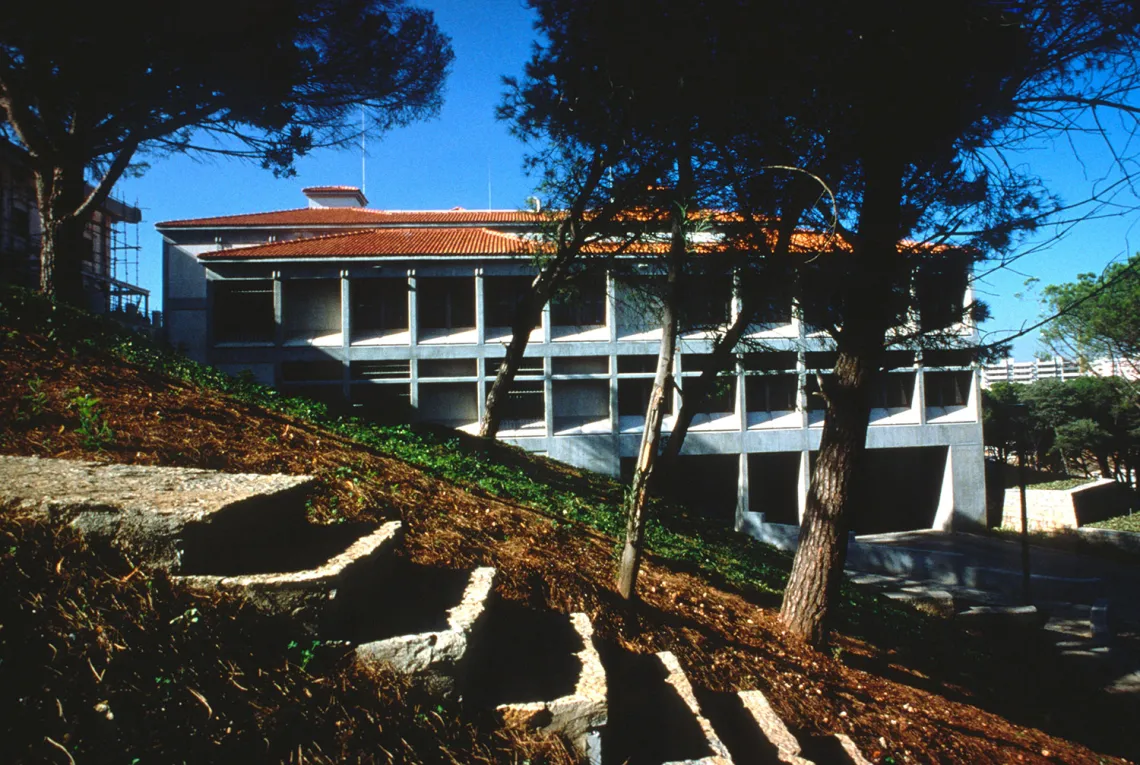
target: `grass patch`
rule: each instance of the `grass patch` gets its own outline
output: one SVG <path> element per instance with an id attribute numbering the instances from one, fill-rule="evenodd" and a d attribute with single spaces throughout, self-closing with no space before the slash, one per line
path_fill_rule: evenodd
<path id="1" fill-rule="evenodd" d="M 1094 523 L 1088 524 L 1089 527 L 1129 532 L 1140 533 L 1140 513 L 1134 513 L 1129 515 L 1119 516 Z"/>
<path id="2" fill-rule="evenodd" d="M 1096 479 L 1084 478 L 1068 478 L 1030 485 L 1026 488 L 1046 490 L 1055 490 L 1059 491 L 1068 490 L 1087 484 L 1094 482 Z"/>

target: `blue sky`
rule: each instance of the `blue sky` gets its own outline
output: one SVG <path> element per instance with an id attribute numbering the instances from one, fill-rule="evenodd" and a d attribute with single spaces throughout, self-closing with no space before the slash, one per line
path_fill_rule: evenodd
<path id="1" fill-rule="evenodd" d="M 161 307 L 161 240 L 152 225 L 163 220 L 300 207 L 306 205 L 300 189 L 312 185 L 364 183 L 370 206 L 383 209 L 520 208 L 535 184 L 521 170 L 526 149 L 493 115 L 502 93 L 501 76 L 521 74 L 533 43 L 532 15 L 521 0 L 414 0 L 415 4 L 434 10 L 439 27 L 451 37 L 456 56 L 439 118 L 388 133 L 381 140 L 369 139 L 363 177 L 360 148 L 319 151 L 299 161 L 295 178 L 278 179 L 254 164 L 219 158 L 202 161 L 183 156 L 152 160 L 151 169 L 140 178 L 121 181 L 115 195 L 142 208 L 140 273 L 130 279 L 153 291 L 152 308 Z M 1101 270 L 1110 261 L 1125 258 L 1140 247 L 1140 213 L 1129 212 L 1117 218 L 1080 223 L 1048 249 L 1025 256 L 1011 268 L 991 275 L 977 285 L 979 296 L 989 303 L 994 318 L 982 327 L 989 339 L 1032 323 L 1041 312 L 1034 293 L 1018 298 L 1026 278 L 1033 275 L 1046 284 L 1073 280 L 1078 273 Z M 1049 182 L 1055 192 L 1070 202 L 1087 197 L 1091 188 L 1111 167 L 1111 157 L 1099 143 L 1078 136 L 1079 162 L 1067 140 L 1021 152 L 1016 159 Z M 1025 360 L 1033 355 L 1037 344 L 1031 336 L 1015 343 L 1015 356 Z M 1052 238 L 1056 230 L 1046 229 L 1036 239 L 1037 244 Z M 1138 197 L 1129 191 L 1120 200 L 1140 205 Z"/>

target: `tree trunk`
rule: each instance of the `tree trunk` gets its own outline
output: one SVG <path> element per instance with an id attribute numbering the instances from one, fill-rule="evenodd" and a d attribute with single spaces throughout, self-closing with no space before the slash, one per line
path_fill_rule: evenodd
<path id="1" fill-rule="evenodd" d="M 618 589 L 620 596 L 629 602 L 635 598 L 637 580 L 644 548 L 645 527 L 648 519 L 649 489 L 659 448 L 666 395 L 671 395 L 673 360 L 675 356 L 681 273 L 687 251 L 686 219 L 692 184 L 692 170 L 688 144 L 679 147 L 677 195 L 671 214 L 671 243 L 668 261 L 662 313 L 662 336 L 654 384 L 648 405 L 647 413 L 627 507 L 627 525 L 625 543 L 619 566 Z"/>
<path id="2" fill-rule="evenodd" d="M 500 428 L 502 407 L 511 389 L 532 332 L 540 323 L 543 308 L 570 274 L 570 267 L 580 254 L 589 237 L 610 223 L 621 207 L 620 200 L 613 199 L 588 220 L 586 207 L 601 183 L 608 164 L 603 154 L 598 152 L 594 157 L 582 186 L 567 214 L 567 218 L 558 224 L 557 252 L 542 268 L 532 283 L 530 291 L 517 308 L 512 325 L 512 336 L 494 382 L 486 397 L 483 416 L 480 422 L 479 437 L 494 440 Z"/>
<path id="3" fill-rule="evenodd" d="M 85 221 L 76 216 L 76 211 L 84 201 L 82 173 L 69 172 L 62 168 L 58 168 L 49 176 L 36 175 L 36 196 L 41 221 L 40 244 L 40 288 L 44 294 L 55 301 L 81 307 L 87 307 L 83 289 L 82 267 Z"/>
<path id="4" fill-rule="evenodd" d="M 676 349 L 679 260 L 671 253 L 667 277 L 662 316 L 662 337 L 654 383 L 648 406 L 644 428 L 628 502 L 626 538 L 619 569 L 618 586 L 619 594 L 626 600 L 634 599 L 636 591 L 636 583 L 643 551 L 650 485 L 660 443 L 666 396 L 672 393 L 672 367 Z M 680 248 L 684 249 L 684 234 L 682 230 Z M 678 236 L 676 223 L 673 236 Z M 679 246 L 675 239 L 673 249 Z"/>
<path id="5" fill-rule="evenodd" d="M 836 337 L 837 360 L 834 372 L 823 387 L 827 405 L 816 466 L 813 472 L 793 566 L 779 617 L 792 634 L 818 649 L 826 643 L 828 631 L 827 617 L 841 581 L 851 514 L 859 498 L 854 495 L 865 454 L 872 386 L 878 373 L 887 331 L 897 322 L 892 296 L 895 286 L 906 281 L 907 268 L 898 250 L 903 166 L 888 146 L 879 148 L 863 162 L 865 183 L 858 237 L 844 281 L 842 326 Z M 871 146 L 881 146 L 872 138 Z"/>
<path id="6" fill-rule="evenodd" d="M 682 392 L 682 404 L 659 458 L 659 465 L 663 474 L 668 474 L 676 464 L 694 416 L 707 399 L 715 387 L 719 373 L 728 367 L 734 357 L 734 350 L 745 330 L 751 322 L 753 311 L 743 309 L 721 338 L 716 343 L 709 358 L 709 366 L 697 377 L 688 379 Z"/>
<path id="7" fill-rule="evenodd" d="M 846 556 L 849 510 L 863 462 L 870 409 L 870 389 L 878 368 L 865 354 L 840 351 L 834 372 L 824 392 L 828 403 L 816 465 L 813 472 L 797 551 L 780 613 L 781 619 L 791 632 L 817 648 L 826 642 L 826 620 L 841 580 Z"/>
<path id="8" fill-rule="evenodd" d="M 533 282 L 531 289 L 518 306 L 512 325 L 512 336 L 494 382 L 486 398 L 484 413 L 480 423 L 479 436 L 483 438 L 494 439 L 500 427 L 502 415 L 502 405 L 506 400 L 522 360 L 532 332 L 541 321 L 542 310 L 556 287 L 564 279 L 565 271 L 556 258 L 546 265 Z"/>

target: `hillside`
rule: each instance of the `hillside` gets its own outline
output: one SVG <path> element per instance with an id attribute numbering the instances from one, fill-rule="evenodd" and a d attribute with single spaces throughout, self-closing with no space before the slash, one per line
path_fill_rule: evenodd
<path id="1" fill-rule="evenodd" d="M 447 568 L 498 567 L 498 593 L 508 600 L 590 616 L 599 637 L 635 651 L 673 651 L 695 684 L 714 691 L 761 688 L 789 726 L 812 733 L 846 732 L 874 762 L 1097 762 L 1105 759 L 1061 735 L 1116 754 L 1131 754 L 1125 728 L 1092 694 L 1046 666 L 1043 648 L 1022 643 L 985 646 L 944 622 L 905 612 L 851 588 L 845 593 L 839 634 L 830 656 L 812 652 L 782 635 L 775 613 L 789 558 L 729 531 L 705 528 L 682 509 L 661 503 L 641 584 L 644 602 L 627 610 L 612 588 L 621 485 L 500 445 L 488 448 L 455 433 L 322 420 L 322 409 L 203 369 L 78 314 L 51 308 L 21 292 L 0 297 L 0 453 L 262 473 L 312 474 L 319 479 L 309 514 L 322 523 L 402 519 L 406 526 L 405 553 L 414 563 Z M 202 602 L 108 550 L 101 550 L 7 512 L 1 521 L 0 565 L 6 585 L 0 612 L 0 678 L 4 761 L 67 760 L 57 746 L 98 761 L 127 753 L 144 763 L 199 752 L 187 761 L 338 761 L 380 757 L 377 749 L 432 760 L 557 762 L 567 757 L 559 742 L 499 733 L 488 721 L 466 719 L 460 711 L 428 700 L 394 678 L 362 679 L 348 673 L 334 648 L 298 647 L 288 624 L 269 624 L 232 601 Z M 113 681 L 134 710 L 113 725 L 87 720 Z M 235 692 L 219 681 L 218 667 L 237 667 L 258 681 Z M 204 641 L 179 631 L 191 608 L 211 638 Z M 28 602 L 47 605 L 29 615 Z"/>

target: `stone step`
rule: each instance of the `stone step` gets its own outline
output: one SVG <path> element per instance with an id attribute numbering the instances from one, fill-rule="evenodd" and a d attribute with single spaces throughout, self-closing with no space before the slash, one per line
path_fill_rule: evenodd
<path id="1" fill-rule="evenodd" d="M 758 743 L 757 750 L 773 749 L 776 761 L 793 765 L 833 765 L 841 762 L 847 765 L 871 765 L 848 736 L 842 733 L 823 736 L 795 736 L 775 711 L 761 690 L 746 690 L 737 694 L 743 706 L 753 721 L 762 741 Z M 772 761 L 756 759 L 755 762 Z M 745 765 L 742 759 L 737 765 Z"/>
<path id="2" fill-rule="evenodd" d="M 492 593 L 496 570 L 491 567 L 481 567 L 470 572 L 467 584 L 457 605 L 447 610 L 446 626 L 442 629 L 395 636 L 357 644 L 354 655 L 358 666 L 372 669 L 386 664 L 398 672 L 414 676 L 434 691 L 443 695 L 451 695 L 455 692 L 472 631 L 483 616 Z M 400 587 L 400 582 L 391 582 L 389 586 Z"/>
<path id="3" fill-rule="evenodd" d="M 291 613 L 312 631 L 317 631 L 336 609 L 335 602 L 339 589 L 354 581 L 375 579 L 378 571 L 390 566 L 391 557 L 402 540 L 403 527 L 400 521 L 392 521 L 352 540 L 343 550 L 314 567 L 295 571 L 279 571 L 228 575 L 224 573 L 200 573 L 177 575 L 173 579 L 195 589 L 229 592 L 245 599 L 262 610 L 277 613 Z"/>
<path id="4" fill-rule="evenodd" d="M 306 524 L 304 499 L 315 483 L 309 476 L 230 474 L 201 469 L 123 465 L 28 457 L 0 456 L 0 501 L 50 521 L 67 523 L 89 536 L 107 539 L 131 551 L 138 561 L 175 570 L 181 568 L 185 537 L 224 543 L 228 539 L 258 540 L 257 534 L 268 528 L 293 528 Z"/>
<path id="5" fill-rule="evenodd" d="M 601 735 L 607 720 L 607 682 L 600 656 L 594 644 L 592 625 L 586 613 L 572 613 L 568 619 L 577 643 L 573 646 L 556 646 L 554 650 L 579 649 L 571 655 L 577 664 L 570 688 L 558 689 L 568 691 L 548 700 L 519 700 L 495 705 L 496 711 L 507 724 L 525 726 L 561 734 L 569 740 L 583 759 L 591 765 L 598 765 L 602 762 Z M 531 680 L 546 667 L 519 666 L 513 659 L 536 654 L 535 648 L 550 649 L 550 642 L 541 630 L 514 633 L 515 640 L 496 640 L 498 661 L 486 663 L 486 653 L 472 650 L 473 660 L 486 670 L 497 673 L 503 670 L 501 659 L 512 660 L 509 671 L 516 676 L 523 675 Z M 541 693 L 529 693 L 517 686 L 505 695 L 517 697 L 545 695 Z M 482 678 L 485 693 L 493 684 Z M 554 663 L 562 664 L 561 657 L 556 657 Z M 562 615 L 549 612 L 561 619 L 566 619 Z"/>
<path id="6" fill-rule="evenodd" d="M 676 691 L 701 729 L 710 754 L 695 759 L 675 760 L 669 761 L 665 765 L 732 765 L 732 757 L 706 717 L 702 715 L 700 707 L 691 685 L 675 655 L 667 651 L 655 654 L 667 671 L 666 682 Z"/>
<path id="7" fill-rule="evenodd" d="M 602 733 L 602 764 L 607 765 L 661 765 L 668 763 L 731 763 L 728 753 L 706 719 L 701 716 L 690 686 L 673 654 L 633 653 L 612 642 L 602 641 L 597 645 L 605 670 L 608 693 L 608 721 Z"/>

